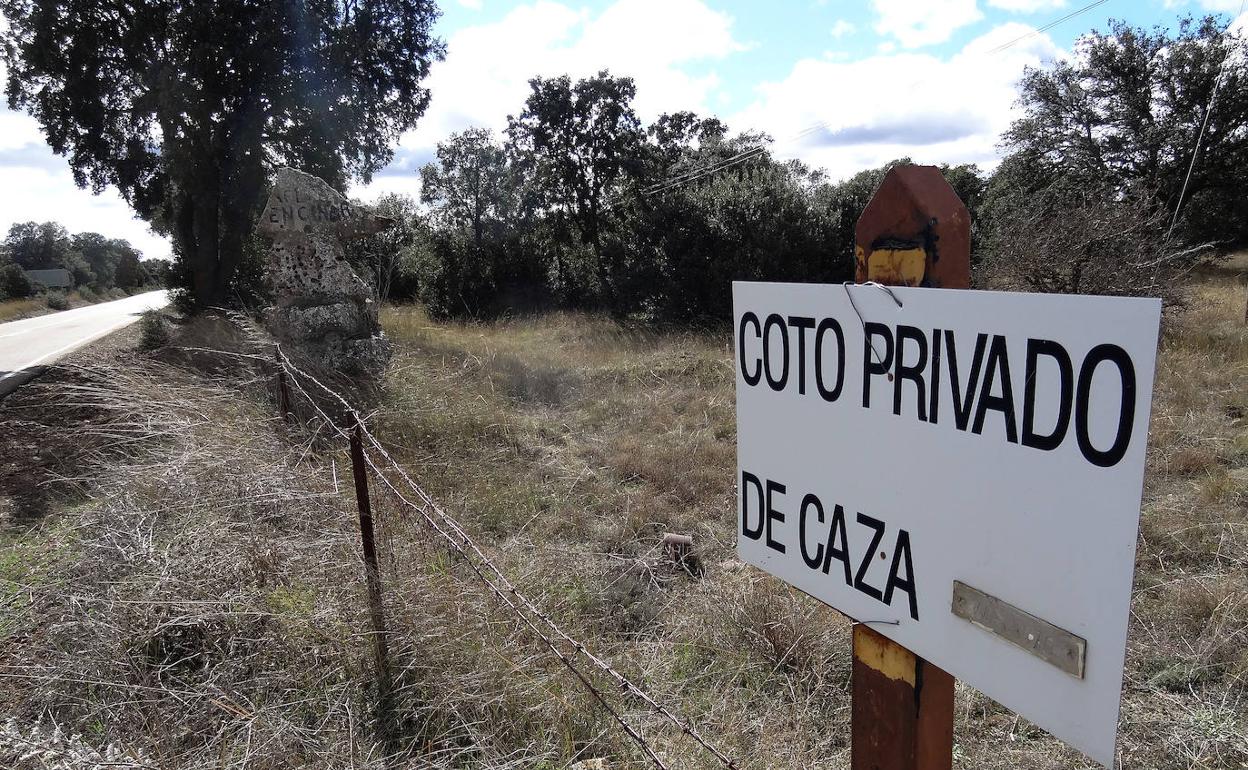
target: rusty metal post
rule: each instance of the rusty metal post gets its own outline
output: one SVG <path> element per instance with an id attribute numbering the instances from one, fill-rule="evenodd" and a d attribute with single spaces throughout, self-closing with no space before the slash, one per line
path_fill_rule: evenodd
<path id="1" fill-rule="evenodd" d="M 851 770 L 950 770 L 952 766 L 954 697 L 954 677 L 867 626 L 859 623 L 853 629 L 851 732 Z M 883 284 L 948 288 L 970 288 L 970 221 L 968 211 L 936 166 L 899 166 L 890 170 L 857 222 L 855 233 L 856 278 L 860 282 L 872 280 Z"/>
<path id="2" fill-rule="evenodd" d="M 952 766 L 954 680 L 951 675 L 862 624 L 854 624 L 853 635 L 851 744 L 851 767 L 855 770 L 949 770 Z"/>
<path id="3" fill-rule="evenodd" d="M 350 449 L 358 510 L 370 614 L 371 618 L 376 681 L 378 693 L 377 716 L 383 742 L 391 747 L 396 737 L 393 716 L 393 682 L 389 662 L 388 644 L 379 567 L 376 553 L 374 531 L 367 481 L 367 471 L 362 440 L 362 427 L 357 418 L 350 436 Z"/>
<path id="4" fill-rule="evenodd" d="M 862 282 L 870 280 L 883 284 L 943 288 L 970 288 L 970 218 L 967 209 L 936 166 L 896 166 L 888 172 L 856 223 L 855 234 L 856 280 Z"/>
<path id="5" fill-rule="evenodd" d="M 286 372 L 284 368 L 279 368 L 278 376 L 279 394 L 279 409 L 283 420 L 289 422 L 291 416 L 289 392 Z"/>

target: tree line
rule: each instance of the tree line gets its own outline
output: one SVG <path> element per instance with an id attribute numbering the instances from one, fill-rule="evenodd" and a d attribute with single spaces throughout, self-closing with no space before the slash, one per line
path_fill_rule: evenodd
<path id="1" fill-rule="evenodd" d="M 100 295 L 114 289 L 132 291 L 146 287 L 158 287 L 167 284 L 170 265 L 168 261 L 152 258 L 144 259 L 141 252 L 124 239 L 113 239 L 94 232 L 69 233 L 60 223 L 50 222 L 23 222 L 12 225 L 0 246 L 0 299 L 28 297 L 38 290 L 25 273 L 30 270 L 63 269 L 69 273 L 74 286 Z"/>
<path id="2" fill-rule="evenodd" d="M 775 158 L 767 137 L 756 133 L 732 134 L 723 122 L 686 112 L 665 115 L 643 128 L 631 110 L 632 81 L 602 73 L 575 83 L 565 77 L 533 81 L 533 96 L 502 138 L 478 128 L 456 133 L 437 147 L 437 159 L 421 169 L 422 201 L 391 194 L 377 201 L 378 208 L 401 223 L 399 227 L 351 248 L 357 269 L 382 279 L 377 288 L 392 299 L 419 299 L 434 315 L 479 317 L 553 307 L 603 309 L 636 320 L 699 324 L 714 321 L 728 313 L 732 280 L 846 281 L 853 276 L 853 224 L 891 163 L 836 184 L 799 161 Z M 978 201 L 986 183 L 975 166 L 942 167 L 964 200 Z"/>
<path id="3" fill-rule="evenodd" d="M 644 125 L 634 109 L 634 81 L 605 71 L 589 78 L 538 78 L 501 135 L 477 127 L 448 137 L 423 169 L 421 201 L 391 197 L 380 203 L 403 224 L 354 247 L 352 259 L 393 297 L 422 300 L 436 315 L 480 317 L 546 307 L 606 309 L 624 317 L 660 322 L 701 323 L 726 316 L 731 280 L 837 281 L 850 277 L 853 224 L 888 165 L 842 180 L 773 153 L 770 137 L 681 110 Z M 431 96 L 422 83 L 445 49 L 431 31 L 438 10 L 430 0 L 277 4 L 235 0 L 208 5 L 175 0 L 138 15 L 129 0 L 0 0 L 9 103 L 34 115 L 81 185 L 115 185 L 143 218 L 174 241 L 173 281 L 194 309 L 258 300 L 264 251 L 253 230 L 273 169 L 288 164 L 316 173 L 341 190 L 351 178 L 366 182 L 392 159 L 394 142 L 422 116 Z M 1248 64 L 1243 38 L 1227 30 L 1226 17 L 1182 18 L 1174 28 L 1140 29 L 1118 21 L 1082 37 L 1072 58 L 1026 72 L 1019 84 L 1021 115 L 1000 140 L 1004 159 L 991 175 L 969 164 L 942 168 L 972 213 L 977 282 L 982 286 L 1091 293 L 1147 293 L 1165 296 L 1181 272 L 1209 252 L 1248 244 L 1248 202 L 1237 181 L 1248 166 Z"/>
<path id="4" fill-rule="evenodd" d="M 728 314 L 732 280 L 844 281 L 852 277 L 854 223 L 887 170 L 905 157 L 834 183 L 822 171 L 773 155 L 769 136 L 752 132 L 732 133 L 722 121 L 686 112 L 667 114 L 644 126 L 633 109 L 634 82 L 605 72 L 577 81 L 564 77 L 534 79 L 526 102 L 501 136 L 477 127 L 453 135 L 438 145 L 435 159 L 421 169 L 421 201 L 387 195 L 378 205 L 404 224 L 397 234 L 356 247 L 356 263 L 374 273 L 381 264 L 392 297 L 422 301 L 435 315 L 481 317 L 541 307 L 605 308 L 624 316 L 659 322 L 704 323 Z M 972 164 L 940 167 L 971 212 L 977 284 L 982 286 L 1043 291 L 1161 296 L 1174 301 L 1180 274 L 1205 256 L 1248 244 L 1248 201 L 1237 180 L 1248 167 L 1248 100 L 1243 39 L 1225 32 L 1223 19 L 1182 20 L 1175 31 L 1138 29 L 1119 22 L 1081 39 L 1076 57 L 1044 69 L 1028 69 L 1019 87 L 1023 113 L 1001 140 L 1006 157 L 991 175 Z M 1195 165 L 1191 158 L 1202 123 L 1206 128 Z M 1221 71 L 1222 82 L 1213 110 L 1205 116 Z"/>

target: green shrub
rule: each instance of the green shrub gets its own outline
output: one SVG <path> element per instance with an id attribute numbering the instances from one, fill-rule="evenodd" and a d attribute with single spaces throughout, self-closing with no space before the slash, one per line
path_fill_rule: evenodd
<path id="1" fill-rule="evenodd" d="M 51 310 L 62 311 L 70 309 L 70 303 L 65 293 L 57 291 L 55 292 L 49 292 L 46 297 L 46 304 Z"/>
<path id="2" fill-rule="evenodd" d="M 34 288 L 22 268 L 12 263 L 0 266 L 0 298 L 23 298 L 31 296 L 34 292 Z"/>
<path id="3" fill-rule="evenodd" d="M 164 347 L 170 343 L 171 336 L 168 324 L 163 314 L 157 310 L 147 310 L 142 315 L 140 322 L 140 347 L 144 350 L 153 350 Z"/>

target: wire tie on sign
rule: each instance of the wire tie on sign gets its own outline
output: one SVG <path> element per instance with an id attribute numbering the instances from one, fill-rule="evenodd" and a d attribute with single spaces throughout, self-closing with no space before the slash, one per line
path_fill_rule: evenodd
<path id="1" fill-rule="evenodd" d="M 884 366 L 884 362 L 876 350 L 873 343 L 867 335 L 865 327 L 865 320 L 856 304 L 850 289 L 852 282 L 845 281 L 842 285 L 848 299 L 860 323 L 865 339 L 873 357 L 880 366 Z M 869 281 L 858 285 L 877 288 L 883 290 L 897 304 L 898 308 L 905 307 L 901 301 L 889 287 L 873 281 Z M 894 378 L 890 372 L 887 377 L 890 381 Z"/>
<path id="2" fill-rule="evenodd" d="M 861 624 L 878 624 L 900 626 L 900 620 L 861 620 L 863 621 L 856 621 Z"/>
<path id="3" fill-rule="evenodd" d="M 893 291 L 889 286 L 873 281 L 868 281 L 859 285 L 873 287 L 882 290 L 895 302 L 898 308 L 903 308 L 904 306 L 901 300 Z"/>

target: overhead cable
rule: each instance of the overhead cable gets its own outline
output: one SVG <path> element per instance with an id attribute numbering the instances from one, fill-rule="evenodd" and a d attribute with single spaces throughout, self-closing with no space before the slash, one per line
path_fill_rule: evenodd
<path id="1" fill-rule="evenodd" d="M 1166 236 L 1168 242 L 1176 225 L 1186 192 L 1188 188 L 1213 108 L 1224 77 L 1227 63 L 1230 57 L 1230 50 L 1224 52 L 1218 75 L 1203 117 L 1201 125 L 1181 190 Z M 1242 16 L 1245 5 L 1245 0 L 1241 0 L 1239 11 L 1222 32 L 1223 38 L 1238 18 Z"/>

